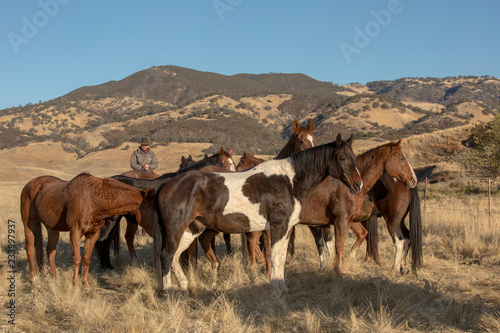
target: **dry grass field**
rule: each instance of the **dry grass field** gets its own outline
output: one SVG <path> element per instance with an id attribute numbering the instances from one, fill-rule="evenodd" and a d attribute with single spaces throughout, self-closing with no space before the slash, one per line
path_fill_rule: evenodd
<path id="1" fill-rule="evenodd" d="M 91 264 L 90 287 L 72 286 L 71 252 L 68 234 L 61 233 L 56 260 L 58 279 L 51 279 L 47 269 L 34 280 L 29 279 L 26 254 L 24 248 L 24 231 L 19 212 L 19 194 L 26 181 L 43 174 L 53 174 L 68 179 L 77 172 L 77 166 L 98 176 L 106 176 L 118 173 L 107 165 L 104 159 L 96 157 L 56 166 L 50 159 L 40 159 L 36 165 L 8 166 L 13 169 L 8 177 L 0 178 L 0 265 L 0 300 L 2 304 L 0 331 L 13 332 L 328 332 L 500 332 L 500 197 L 493 196 L 493 214 L 489 225 L 487 210 L 487 197 L 481 194 L 469 196 L 448 196 L 437 186 L 427 201 L 423 224 L 424 264 L 417 275 L 402 276 L 392 270 L 393 246 L 382 219 L 379 219 L 381 265 L 363 262 L 364 245 L 353 258 L 345 258 L 345 274 L 339 277 L 333 273 L 332 264 L 321 270 L 311 234 L 305 226 L 298 227 L 296 258 L 285 266 L 285 279 L 291 293 L 278 300 L 273 294 L 263 273 L 253 273 L 246 265 L 240 250 L 239 236 L 233 235 L 234 254 L 227 256 L 221 236 L 217 237 L 217 252 L 221 260 L 218 286 L 212 289 L 211 266 L 200 248 L 198 266 L 189 270 L 191 285 L 189 296 L 177 294 L 169 298 L 156 296 L 152 264 L 152 240 L 140 231 L 136 241 L 138 263 L 131 266 L 123 235 L 120 255 L 112 258 L 114 271 L 101 271 L 95 254 Z M 9 229 L 16 245 L 14 275 L 8 265 Z M 169 168 L 174 170 L 183 151 L 165 151 L 174 161 Z M 117 150 L 116 154 L 130 156 L 130 150 Z M 355 239 L 351 235 L 345 247 L 350 247 Z M 9 324 L 10 315 L 15 315 L 15 325 Z"/>

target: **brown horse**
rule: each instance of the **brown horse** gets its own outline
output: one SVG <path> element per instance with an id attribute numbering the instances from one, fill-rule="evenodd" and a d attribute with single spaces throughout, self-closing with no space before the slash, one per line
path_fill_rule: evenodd
<path id="1" fill-rule="evenodd" d="M 56 248 L 60 231 L 69 231 L 71 247 L 73 252 L 73 261 L 74 273 L 73 284 L 77 284 L 79 267 L 81 263 L 80 246 L 80 239 L 85 236 L 84 254 L 82 272 L 82 284 L 88 286 L 88 274 L 92 251 L 106 218 L 117 215 L 130 214 L 140 223 L 147 220 L 151 222 L 154 202 L 154 193 L 150 188 L 146 191 L 137 189 L 109 178 L 99 178 L 83 173 L 68 181 L 50 176 L 37 177 L 26 184 L 21 193 L 21 215 L 25 230 L 26 248 L 29 264 L 29 270 L 32 277 L 36 276 L 35 253 L 39 270 L 43 267 L 41 223 L 45 225 L 48 235 L 47 254 L 52 276 L 56 276 L 55 258 Z"/>
<path id="2" fill-rule="evenodd" d="M 280 295 L 288 291 L 284 279 L 284 267 L 289 229 L 300 222 L 299 217 L 302 206 L 313 189 L 329 175 L 342 180 L 343 185 L 354 193 L 360 192 L 362 185 L 361 178 L 356 166 L 351 146 L 338 136 L 334 142 L 295 153 L 289 159 L 267 161 L 245 172 L 235 173 L 207 173 L 199 171 L 186 172 L 168 181 L 159 189 L 155 202 L 154 245 L 154 254 L 158 285 L 163 292 L 171 293 L 171 267 L 174 270 L 182 291 L 187 292 L 187 280 L 179 263 L 179 256 L 201 232 L 203 227 L 225 233 L 241 233 L 264 230 L 270 230 L 271 276 L 271 284 Z M 195 231 L 192 224 L 197 217 L 200 223 Z"/>
<path id="3" fill-rule="evenodd" d="M 263 162 L 264 160 L 260 158 L 255 157 L 253 153 L 249 154 L 248 155 L 246 151 L 243 151 L 243 153 L 241 157 L 239 162 L 236 167 L 236 171 L 239 172 L 249 169 Z"/>
<path id="4" fill-rule="evenodd" d="M 308 198 L 301 214 L 300 223 L 314 226 L 335 225 L 335 259 L 334 268 L 337 273 L 342 273 L 342 256 L 346 235 L 353 222 L 356 222 L 365 202 L 365 196 L 380 178 L 384 172 L 406 185 L 416 187 L 417 179 L 411 166 L 401 150 L 401 139 L 397 142 L 386 144 L 363 153 L 356 158 L 356 162 L 363 180 L 363 190 L 357 194 L 353 194 L 346 191 L 338 180 L 328 177 L 319 185 L 315 189 Z"/>
<path id="5" fill-rule="evenodd" d="M 185 168 L 179 170 L 175 173 L 167 174 L 151 179 L 151 174 L 140 171 L 134 171 L 137 173 L 127 177 L 113 176 L 113 178 L 126 183 L 135 187 L 144 189 L 150 187 L 156 190 L 168 179 L 187 170 L 197 170 L 201 168 L 212 166 L 216 166 L 234 170 L 235 164 L 232 158 L 233 151 L 232 146 L 227 153 L 221 145 L 218 153 L 211 156 L 206 155 L 202 160 L 193 163 L 187 163 Z M 117 216 L 110 220 L 105 227 L 105 235 L 99 239 L 97 248 L 101 263 L 101 268 L 113 268 L 110 262 L 109 252 L 112 238 L 115 242 L 115 253 L 117 253 L 119 248 L 119 222 L 122 216 Z M 128 250 L 131 258 L 131 262 L 135 262 L 137 258 L 134 246 L 135 236 L 139 225 L 144 229 L 149 236 L 153 237 L 152 223 L 148 219 L 139 224 L 132 218 L 126 215 L 127 225 L 125 236 Z"/>

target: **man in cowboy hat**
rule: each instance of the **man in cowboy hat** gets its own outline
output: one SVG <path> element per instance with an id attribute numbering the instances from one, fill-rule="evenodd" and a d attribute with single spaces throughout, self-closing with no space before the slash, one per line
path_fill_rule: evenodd
<path id="1" fill-rule="evenodd" d="M 132 153 L 130 164 L 131 168 L 135 170 L 147 172 L 154 173 L 154 169 L 158 168 L 158 161 L 156 156 L 149 146 L 149 142 L 148 138 L 144 137 L 140 143 L 140 147 Z"/>

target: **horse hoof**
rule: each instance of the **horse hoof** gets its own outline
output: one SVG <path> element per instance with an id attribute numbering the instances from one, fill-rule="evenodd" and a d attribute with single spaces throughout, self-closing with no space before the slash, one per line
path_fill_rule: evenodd
<path id="1" fill-rule="evenodd" d="M 409 273 L 409 269 L 405 268 L 401 268 L 400 271 L 401 275 L 405 276 L 406 275 Z"/>

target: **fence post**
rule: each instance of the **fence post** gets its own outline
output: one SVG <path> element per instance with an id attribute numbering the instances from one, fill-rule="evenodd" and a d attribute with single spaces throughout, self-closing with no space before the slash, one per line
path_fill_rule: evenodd
<path id="1" fill-rule="evenodd" d="M 427 193 L 427 189 L 428 179 L 426 176 L 425 180 L 424 195 L 424 216 L 426 213 L 426 205 Z"/>
<path id="2" fill-rule="evenodd" d="M 491 230 L 491 177 L 488 177 L 488 207 L 489 223 L 489 227 Z"/>

